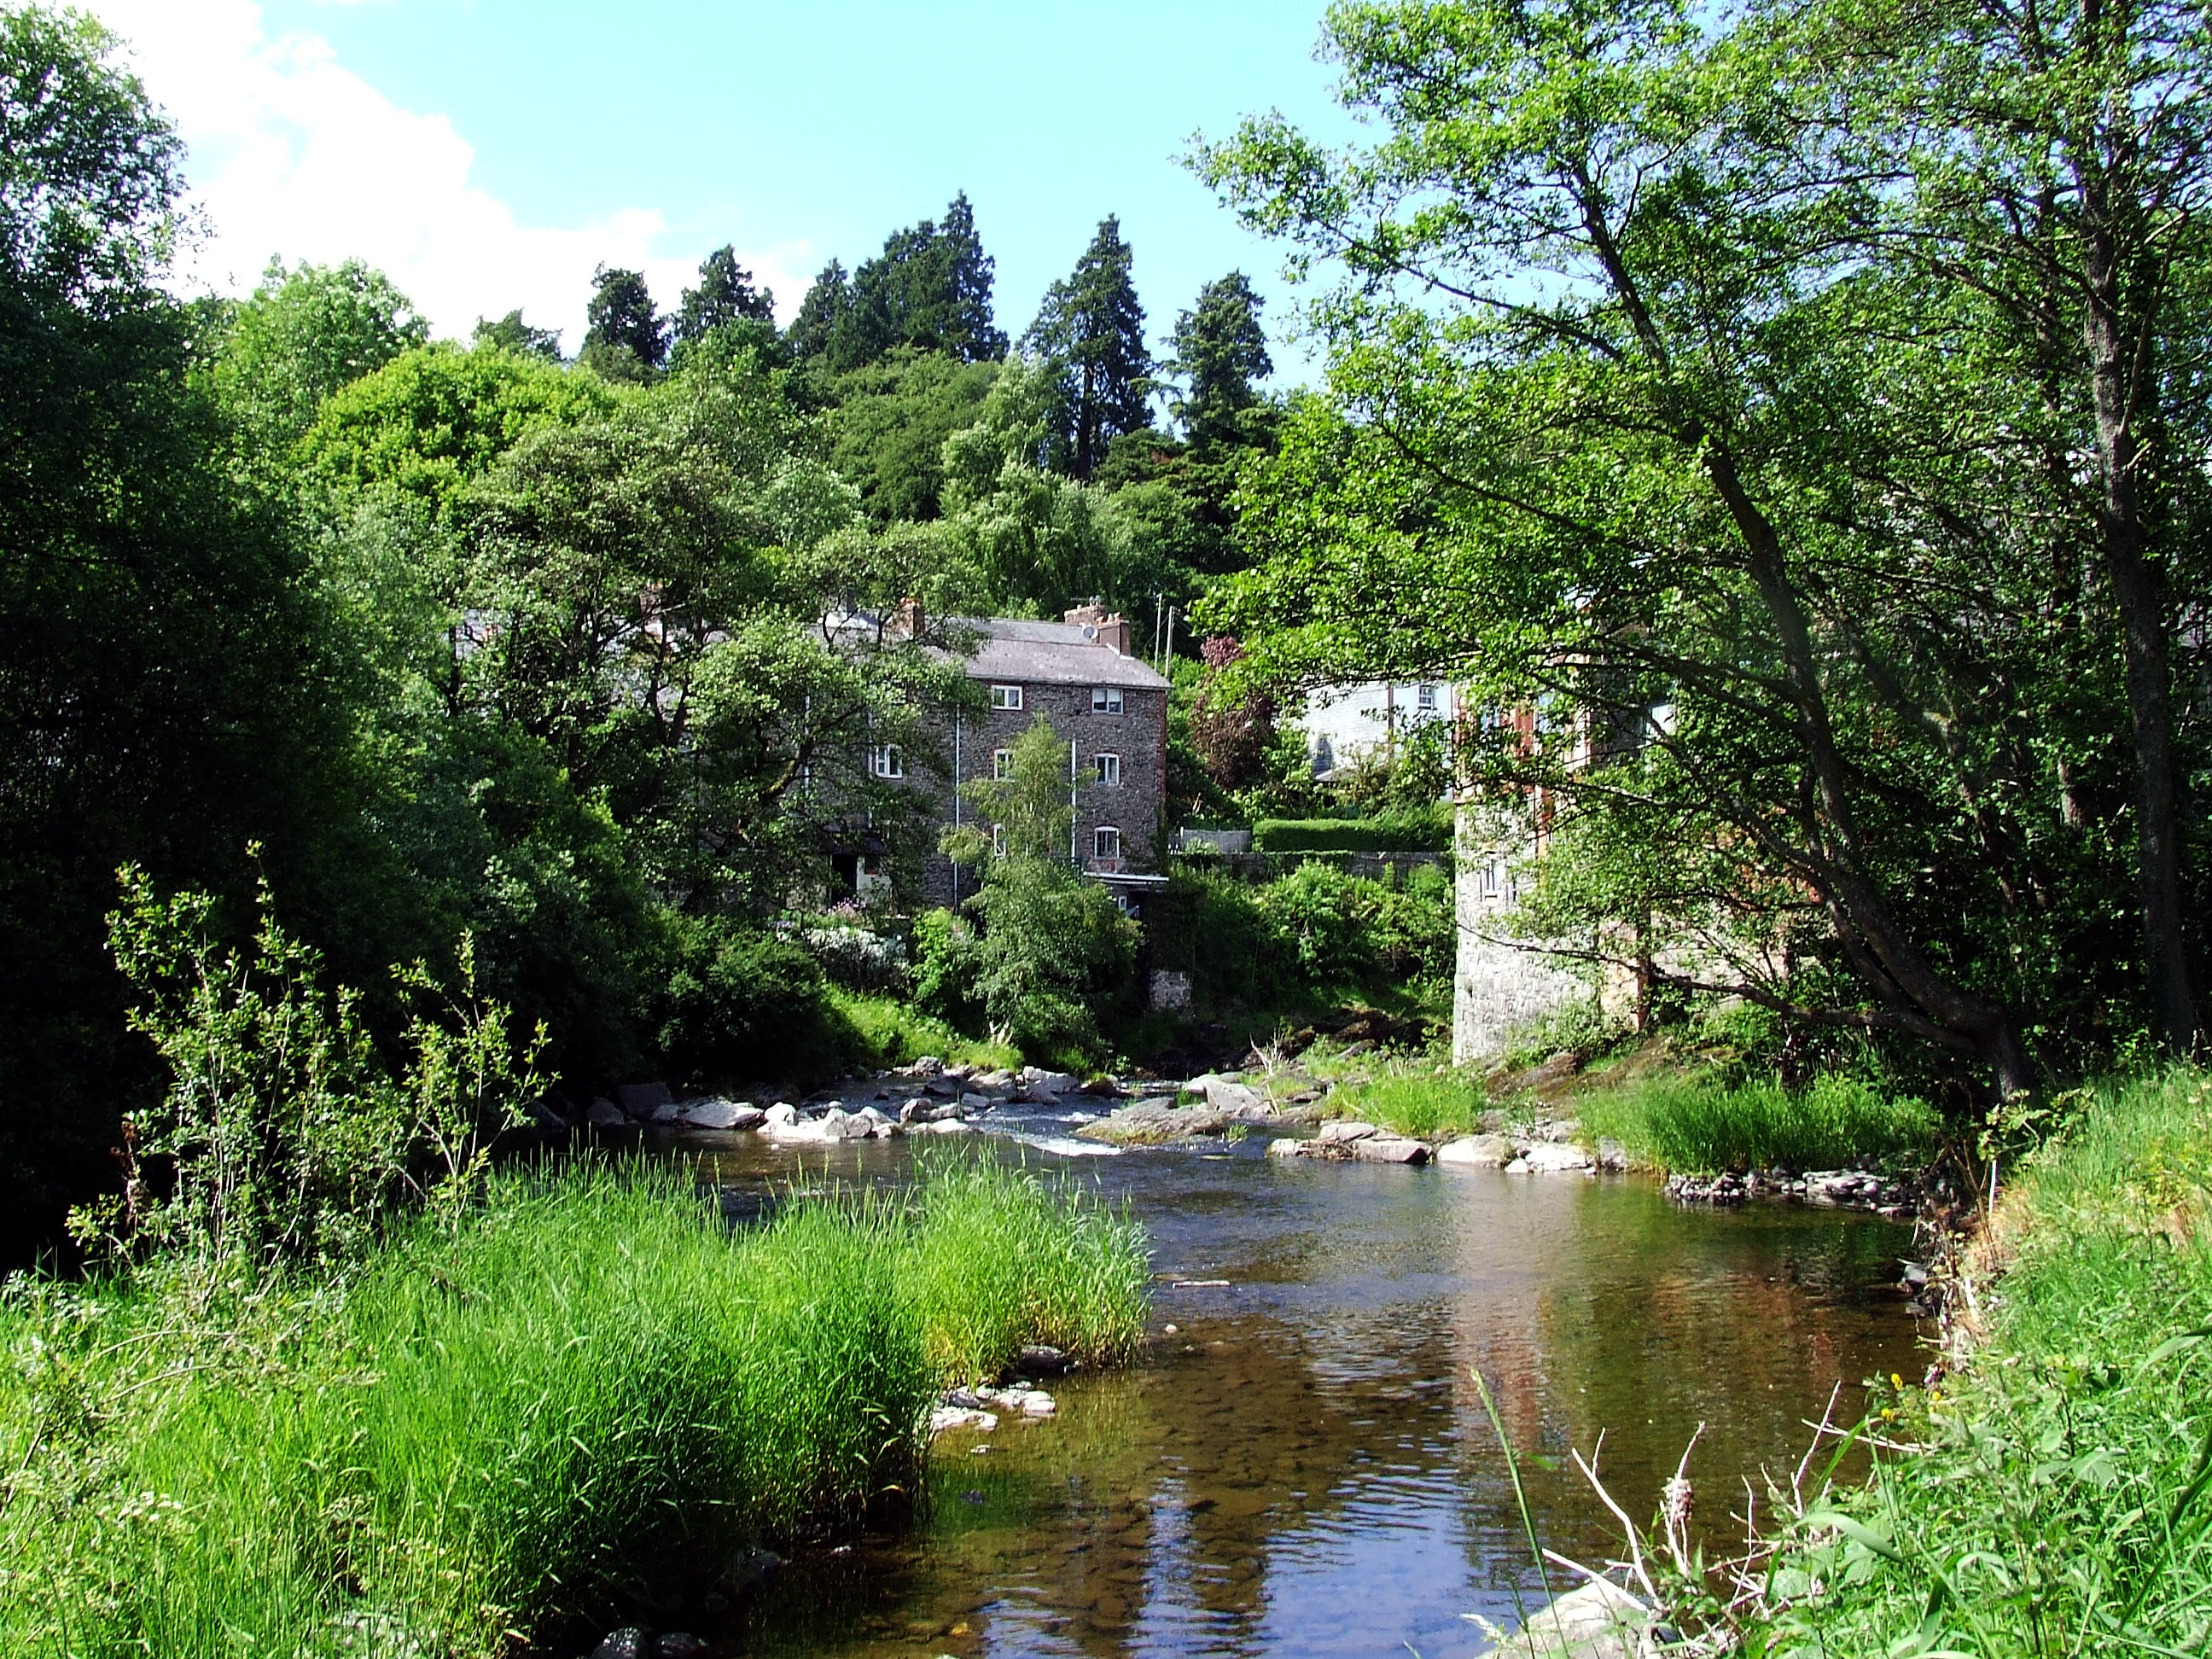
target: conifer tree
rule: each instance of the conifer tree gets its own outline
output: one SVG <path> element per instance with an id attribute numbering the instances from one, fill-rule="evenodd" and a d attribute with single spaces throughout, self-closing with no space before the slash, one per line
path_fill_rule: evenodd
<path id="1" fill-rule="evenodd" d="M 1172 407 L 1194 445 L 1235 442 L 1241 435 L 1238 416 L 1261 401 L 1254 383 L 1273 373 L 1273 367 L 1259 313 L 1264 302 L 1239 270 L 1203 286 L 1194 308 L 1181 314 L 1173 337 L 1174 369 L 1186 381 L 1187 395 Z"/>
<path id="2" fill-rule="evenodd" d="M 1068 279 L 1054 283 L 1024 341 L 1030 349 L 1057 366 L 1061 393 L 1054 451 L 1054 464 L 1087 480 L 1117 435 L 1143 429 L 1149 422 L 1152 364 L 1144 340 L 1145 314 L 1132 278 L 1133 250 L 1121 238 L 1117 216 L 1108 216 Z"/>
<path id="3" fill-rule="evenodd" d="M 708 254 L 699 266 L 699 285 L 685 291 L 672 327 L 677 343 L 700 341 L 718 328 L 741 322 L 774 325 L 773 294 L 769 289 L 755 288 L 751 273 L 737 262 L 732 246 L 726 245 Z"/>
<path id="4" fill-rule="evenodd" d="M 801 359 L 827 356 L 853 304 L 852 283 L 841 262 L 833 258 L 819 273 L 805 295 L 786 338 L 794 356 Z"/>
<path id="5" fill-rule="evenodd" d="M 641 272 L 602 266 L 595 273 L 595 292 L 587 307 L 587 328 L 580 360 L 611 380 L 649 379 L 665 365 L 668 343 L 665 325 L 657 313 Z"/>

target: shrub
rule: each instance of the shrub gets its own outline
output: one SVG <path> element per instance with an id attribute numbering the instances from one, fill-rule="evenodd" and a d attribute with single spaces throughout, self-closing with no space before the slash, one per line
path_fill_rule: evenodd
<path id="1" fill-rule="evenodd" d="M 908 955 L 904 940 L 848 922 L 831 922 L 805 928 L 800 936 L 810 954 L 830 981 L 851 990 L 864 992 L 894 991 L 903 988 L 907 979 Z"/>
<path id="2" fill-rule="evenodd" d="M 1297 981 L 1312 988 L 1359 981 L 1366 976 L 1372 961 L 1358 912 L 1358 890 L 1364 884 L 1325 865 L 1308 864 L 1262 889 L 1258 905 L 1280 949 L 1282 963 Z"/>
<path id="3" fill-rule="evenodd" d="M 801 1079 L 834 1070 L 857 1051 L 857 1038 L 829 1003 L 820 971 L 804 947 L 727 915 L 678 918 L 674 965 L 658 1001 L 657 1045 L 672 1080 L 690 1086 L 713 1086 L 746 1078 Z"/>
<path id="4" fill-rule="evenodd" d="M 1419 866 L 1408 872 L 1401 887 L 1381 882 L 1364 884 L 1369 890 L 1360 894 L 1368 937 L 1381 978 L 1391 982 L 1448 978 L 1454 969 L 1457 945 L 1455 896 L 1450 875 L 1436 866 Z"/>
<path id="5" fill-rule="evenodd" d="M 1330 851 L 1357 853 L 1448 852 L 1453 848 L 1454 823 L 1450 806 L 1441 803 L 1431 808 L 1396 810 L 1364 819 L 1261 819 L 1254 824 L 1255 850 L 1273 853 Z"/>

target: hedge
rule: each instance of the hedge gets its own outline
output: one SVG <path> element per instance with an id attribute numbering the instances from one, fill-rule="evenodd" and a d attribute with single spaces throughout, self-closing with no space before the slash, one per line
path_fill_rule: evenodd
<path id="1" fill-rule="evenodd" d="M 1356 853 L 1445 852 L 1452 847 L 1453 822 L 1450 806 L 1441 803 L 1431 808 L 1389 813 L 1366 819 L 1262 819 L 1254 825 L 1255 850 L 1273 853 L 1334 851 Z"/>

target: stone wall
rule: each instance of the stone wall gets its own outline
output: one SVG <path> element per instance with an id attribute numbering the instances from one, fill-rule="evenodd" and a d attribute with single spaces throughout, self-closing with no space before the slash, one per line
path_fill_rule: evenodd
<path id="1" fill-rule="evenodd" d="M 1513 1028 L 1590 997 L 1584 981 L 1555 965 L 1556 960 L 1511 937 L 1506 925 L 1518 902 L 1518 872 L 1531 855 L 1534 842 L 1525 816 L 1518 808 L 1463 799 L 1458 806 L 1455 887 L 1456 951 L 1453 1015 L 1453 1060 L 1456 1065 L 1478 1060 L 1497 1053 Z"/>

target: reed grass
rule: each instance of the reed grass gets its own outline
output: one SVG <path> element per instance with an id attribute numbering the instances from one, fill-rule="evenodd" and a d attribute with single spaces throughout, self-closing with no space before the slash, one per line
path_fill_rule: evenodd
<path id="1" fill-rule="evenodd" d="M 1785 1655 L 1967 1652 L 1987 1656 L 2203 1653 L 2212 1650 L 2212 1078 L 2180 1071 L 2094 1092 L 2069 1132 L 2021 1170 L 1987 1228 L 1973 1313 L 1987 1321 L 1979 1343 L 1934 1389 L 1899 1388 L 1868 1425 L 1881 1451 L 1868 1491 L 1811 1504 L 1759 1585 L 1759 1615 L 1743 1633 L 1751 1650 Z"/>
<path id="2" fill-rule="evenodd" d="M 944 1382 L 994 1373 L 1023 1342 L 1050 1341 L 1098 1362 L 1127 1352 L 1142 1328 L 1147 1264 L 1133 1224 L 1018 1171 L 941 1160 L 910 1195 L 795 1198 L 763 1228 L 732 1236 L 687 1184 L 645 1169 L 574 1168 L 555 1176 L 505 1176 L 458 1230 L 423 1225 L 401 1237 L 347 1285 L 236 1291 L 184 1317 L 160 1276 L 88 1293 L 52 1284 L 17 1287 L 0 1318 L 8 1368 L 0 1385 L 0 1626 L 10 1654 L 498 1654 L 562 1618 L 616 1606 L 647 1565 L 678 1555 L 689 1561 L 838 1525 L 917 1490 L 924 1419 Z"/>
<path id="3" fill-rule="evenodd" d="M 1934 1147 L 1941 1126 L 1932 1109 L 1920 1100 L 1887 1094 L 1848 1077 L 1826 1076 L 1801 1091 L 1788 1091 L 1771 1080 L 1726 1084 L 1703 1077 L 1656 1077 L 1580 1100 L 1576 1109 L 1586 1136 L 1616 1139 L 1638 1161 L 1674 1172 L 1694 1174 L 1779 1169 L 1801 1171 L 1844 1167 L 1863 1160 L 1923 1152 Z"/>
<path id="4" fill-rule="evenodd" d="M 1437 1139 L 1473 1133 L 1479 1127 L 1486 1103 L 1482 1081 L 1468 1073 L 1428 1071 L 1385 1073 L 1340 1088 L 1331 1094 L 1329 1103 L 1333 1112 L 1417 1139 Z"/>

